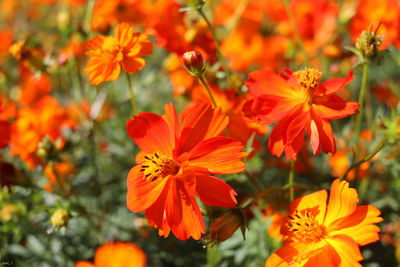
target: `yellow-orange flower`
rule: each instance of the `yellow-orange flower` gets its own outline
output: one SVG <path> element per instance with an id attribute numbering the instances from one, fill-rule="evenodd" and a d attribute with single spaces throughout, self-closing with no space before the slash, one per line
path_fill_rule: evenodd
<path id="1" fill-rule="evenodd" d="M 142 249 L 136 245 L 132 243 L 116 242 L 111 243 L 107 243 L 97 248 L 94 258 L 94 263 L 87 261 L 80 261 L 75 264 L 74 267 L 142 267 L 146 266 L 146 256 Z"/>
<path id="2" fill-rule="evenodd" d="M 91 56 L 84 71 L 90 74 L 90 82 L 95 85 L 97 85 L 105 81 L 115 80 L 120 76 L 121 66 L 124 71 L 130 74 L 134 73 L 141 69 L 145 66 L 145 61 L 142 57 L 152 53 L 153 46 L 150 40 L 148 40 L 146 34 L 139 33 L 135 33 L 133 27 L 127 23 L 119 23 L 115 29 L 115 36 L 108 36 L 100 35 L 95 37 L 88 42 L 89 51 L 85 54 Z"/>
<path id="3" fill-rule="evenodd" d="M 356 190 L 349 187 L 349 182 L 337 179 L 332 183 L 328 205 L 326 202 L 327 198 L 327 193 L 325 189 L 299 198 L 293 201 L 290 206 L 290 210 L 286 219 L 286 223 L 281 227 L 281 232 L 286 239 L 282 247 L 270 256 L 266 263 L 267 267 L 276 266 L 361 266 L 359 263 L 363 258 L 358 247 L 377 241 L 379 238 L 378 233 L 381 229 L 374 224 L 382 221 L 379 210 L 373 206 L 367 205 L 356 206 L 358 199 L 358 195 Z"/>

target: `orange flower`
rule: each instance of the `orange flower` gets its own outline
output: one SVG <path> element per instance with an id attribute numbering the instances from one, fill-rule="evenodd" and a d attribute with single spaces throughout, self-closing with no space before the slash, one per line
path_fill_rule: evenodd
<path id="1" fill-rule="evenodd" d="M 38 145 L 46 135 L 53 142 L 57 141 L 57 139 L 63 140 L 62 131 L 60 130 L 64 127 L 71 128 L 75 128 L 75 123 L 69 119 L 65 110 L 59 106 L 57 100 L 49 96 L 45 96 L 38 100 L 35 106 L 31 107 L 25 107 L 18 110 L 17 119 L 12 125 L 11 132 L 10 153 L 13 155 L 17 155 L 28 164 L 28 166 L 32 168 L 41 161 L 39 157 L 34 154 L 38 149 Z"/>
<path id="2" fill-rule="evenodd" d="M 186 116 L 181 116 L 182 124 L 180 125 L 173 104 L 165 105 L 165 114 L 161 116 L 151 113 L 142 112 L 127 123 L 127 130 L 130 137 L 143 151 L 136 156 L 137 165 L 130 170 L 127 180 L 128 189 L 127 200 L 127 207 L 134 212 L 146 212 L 146 217 L 152 227 L 159 228 L 159 234 L 167 237 L 171 230 L 178 239 L 185 240 L 191 237 L 198 240 L 205 231 L 204 221 L 195 198 L 197 195 L 204 204 L 225 207 L 233 207 L 237 204 L 235 191 L 227 184 L 221 180 L 208 174 L 225 174 L 236 173 L 244 170 L 246 165 L 240 160 L 248 154 L 242 151 L 243 146 L 240 142 L 228 137 L 218 136 L 228 124 L 228 118 L 222 114 L 220 109 L 212 109 L 210 105 L 197 105 L 191 108 L 191 112 L 185 112 Z"/>
<path id="3" fill-rule="evenodd" d="M 142 22 L 145 16 L 142 6 L 147 1 L 125 0 L 97 0 L 94 7 L 93 12 L 93 17 L 91 23 L 91 29 L 96 32 L 107 32 L 110 28 L 112 26 L 120 22 L 127 22 L 136 24 Z"/>
<path id="4" fill-rule="evenodd" d="M 147 34 L 135 33 L 133 27 L 127 23 L 119 23 L 115 29 L 115 36 L 105 36 L 101 35 L 95 37 L 88 42 L 88 50 L 87 55 L 91 56 L 84 71 L 90 74 L 90 82 L 95 85 L 97 85 L 105 81 L 116 80 L 119 76 L 122 67 L 124 71 L 130 74 L 134 73 L 141 69 L 145 66 L 145 61 L 142 57 L 152 53 L 153 46 L 150 40 L 147 40 Z"/>
<path id="5" fill-rule="evenodd" d="M 296 199 L 291 203 L 290 208 L 289 215 L 286 219 L 286 224 L 282 226 L 281 232 L 286 238 L 282 247 L 270 256 L 265 265 L 269 267 L 276 266 L 287 266 L 291 265 L 298 266 L 361 266 L 359 263 L 363 258 L 360 252 L 359 247 L 379 240 L 379 234 L 380 228 L 374 224 L 382 221 L 379 210 L 373 206 L 367 205 L 356 206 L 358 199 L 358 195 L 356 190 L 349 187 L 349 182 L 336 179 L 331 186 L 330 199 L 326 205 L 327 195 L 326 189 Z"/>
<path id="6" fill-rule="evenodd" d="M 346 102 L 335 94 L 342 90 L 353 78 L 353 73 L 350 71 L 346 78 L 334 78 L 320 84 L 322 74 L 316 69 L 307 69 L 295 72 L 287 69 L 279 75 L 263 70 L 253 72 L 249 74 L 249 79 L 246 83 L 251 93 L 257 98 L 247 102 L 244 107 L 245 113 L 249 116 L 267 124 L 277 122 L 271 133 L 269 140 L 269 148 L 272 154 L 280 157 L 283 151 L 288 159 L 294 158 L 295 159 L 302 145 L 306 129 L 311 143 L 314 155 L 322 149 L 326 153 L 335 153 L 336 149 L 333 133 L 329 120 L 342 118 L 357 112 L 359 104 L 355 102 Z"/>
<path id="7" fill-rule="evenodd" d="M 78 261 L 73 267 L 142 267 L 146 266 L 146 256 L 142 249 L 136 245 L 132 243 L 126 243 L 116 241 L 118 242 L 108 243 L 104 244 L 96 249 L 94 260 L 94 264 L 88 261 Z"/>

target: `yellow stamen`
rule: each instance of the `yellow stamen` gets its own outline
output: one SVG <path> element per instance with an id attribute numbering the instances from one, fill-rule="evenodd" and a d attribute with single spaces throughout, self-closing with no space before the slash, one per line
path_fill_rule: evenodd
<path id="1" fill-rule="evenodd" d="M 297 78 L 298 83 L 307 89 L 314 89 L 320 84 L 322 76 L 322 73 L 319 71 L 315 69 L 311 68 L 305 68 L 304 70 L 299 72 L 299 74 Z"/>
<path id="2" fill-rule="evenodd" d="M 155 153 L 146 155 L 144 158 L 144 162 L 141 166 L 141 172 L 143 172 L 145 178 L 149 181 L 153 181 L 159 178 L 164 178 L 170 175 L 176 174 L 179 170 L 179 166 L 176 161 L 166 156 L 162 155 Z"/>
<path id="3" fill-rule="evenodd" d="M 296 210 L 294 215 L 290 216 L 287 225 L 294 238 L 300 241 L 305 242 L 317 242 L 323 238 L 326 234 L 326 230 L 324 226 L 319 224 L 315 218 L 311 211 L 306 210 L 300 211 Z"/>
<path id="4" fill-rule="evenodd" d="M 123 60 L 123 56 L 122 49 L 118 42 L 114 37 L 110 36 L 105 38 L 102 46 L 102 50 L 110 53 L 114 55 L 116 61 L 121 61 Z"/>

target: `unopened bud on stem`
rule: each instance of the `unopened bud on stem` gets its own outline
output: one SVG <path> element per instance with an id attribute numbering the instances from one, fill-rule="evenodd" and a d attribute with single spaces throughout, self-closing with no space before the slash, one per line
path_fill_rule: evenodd
<path id="1" fill-rule="evenodd" d="M 189 74 L 193 75 L 194 76 L 198 76 L 202 74 L 205 70 L 205 64 L 204 64 L 202 55 L 199 51 L 193 50 L 195 51 L 191 51 L 184 53 L 183 57 L 182 57 L 184 65 Z"/>

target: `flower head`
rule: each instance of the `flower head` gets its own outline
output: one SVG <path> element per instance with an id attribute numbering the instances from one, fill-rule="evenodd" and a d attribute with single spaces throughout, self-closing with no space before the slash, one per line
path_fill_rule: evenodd
<path id="1" fill-rule="evenodd" d="M 135 33 L 133 27 L 127 23 L 119 23 L 115 29 L 115 36 L 107 36 L 101 35 L 95 37 L 88 42 L 89 51 L 87 51 L 87 55 L 91 56 L 84 71 L 90 74 L 90 82 L 95 85 L 97 85 L 105 81 L 116 80 L 119 76 L 122 67 L 124 71 L 130 74 L 134 73 L 141 69 L 145 66 L 145 61 L 142 57 L 152 53 L 153 46 L 150 40 L 147 39 L 147 35 L 139 33 Z"/>
<path id="2" fill-rule="evenodd" d="M 333 133 L 329 120 L 342 118 L 357 112 L 359 104 L 355 102 L 346 102 L 339 97 L 335 95 L 347 85 L 353 78 L 353 73 L 350 71 L 346 78 L 333 78 L 321 84 L 322 73 L 317 70 L 309 68 L 305 68 L 304 70 L 293 72 L 287 69 L 279 75 L 263 70 L 253 72 L 249 74 L 249 79 L 246 83 L 251 93 L 255 98 L 249 101 L 244 105 L 243 109 L 246 115 L 251 118 L 267 124 L 277 122 L 271 133 L 269 141 L 269 148 L 272 154 L 279 157 L 284 152 L 288 159 L 295 158 L 301 147 L 306 130 L 310 140 L 314 154 L 318 153 L 321 149 L 326 153 L 335 153 L 336 149 Z"/>
<path id="3" fill-rule="evenodd" d="M 281 232 L 286 239 L 283 245 L 280 249 L 270 256 L 266 263 L 266 266 L 287 266 L 293 264 L 299 264 L 303 266 L 361 266 L 358 262 L 363 259 L 359 249 L 359 245 L 365 245 L 377 241 L 379 238 L 378 233 L 381 229 L 374 224 L 382 221 L 379 210 L 373 206 L 367 205 L 356 206 L 358 199 L 358 195 L 355 189 L 349 188 L 349 182 L 336 179 L 331 186 L 330 198 L 328 204 L 326 203 L 327 197 L 327 192 L 323 190 L 295 199 L 291 204 L 288 216 L 286 218 L 286 223 L 281 227 Z"/>
<path id="4" fill-rule="evenodd" d="M 127 243 L 116 241 L 117 242 L 108 243 L 104 244 L 97 248 L 94 258 L 94 263 L 87 261 L 78 261 L 73 267 L 142 267 L 146 266 L 146 256 L 142 249 L 136 245 L 132 243 Z"/>
<path id="5" fill-rule="evenodd" d="M 198 240 L 205 231 L 204 221 L 195 198 L 197 195 L 204 204 L 225 207 L 234 207 L 236 203 L 236 193 L 227 183 L 209 174 L 227 174 L 239 172 L 245 169 L 245 164 L 240 160 L 248 154 L 242 151 L 243 146 L 240 142 L 228 137 L 218 136 L 225 128 L 228 123 L 228 118 L 221 113 L 220 109 L 212 109 L 210 105 L 198 105 L 190 107 L 192 112 L 184 112 L 185 116 L 181 116 L 182 124 L 180 124 L 175 110 L 172 104 L 165 105 L 165 114 L 161 116 L 151 113 L 143 112 L 127 122 L 127 130 L 130 137 L 142 150 L 136 157 L 137 165 L 130 170 L 127 180 L 128 189 L 127 200 L 127 207 L 134 212 L 146 212 L 146 217 L 152 227 L 159 228 L 159 234 L 165 237 L 172 231 L 176 237 L 182 240 L 186 240 L 191 237 Z"/>

